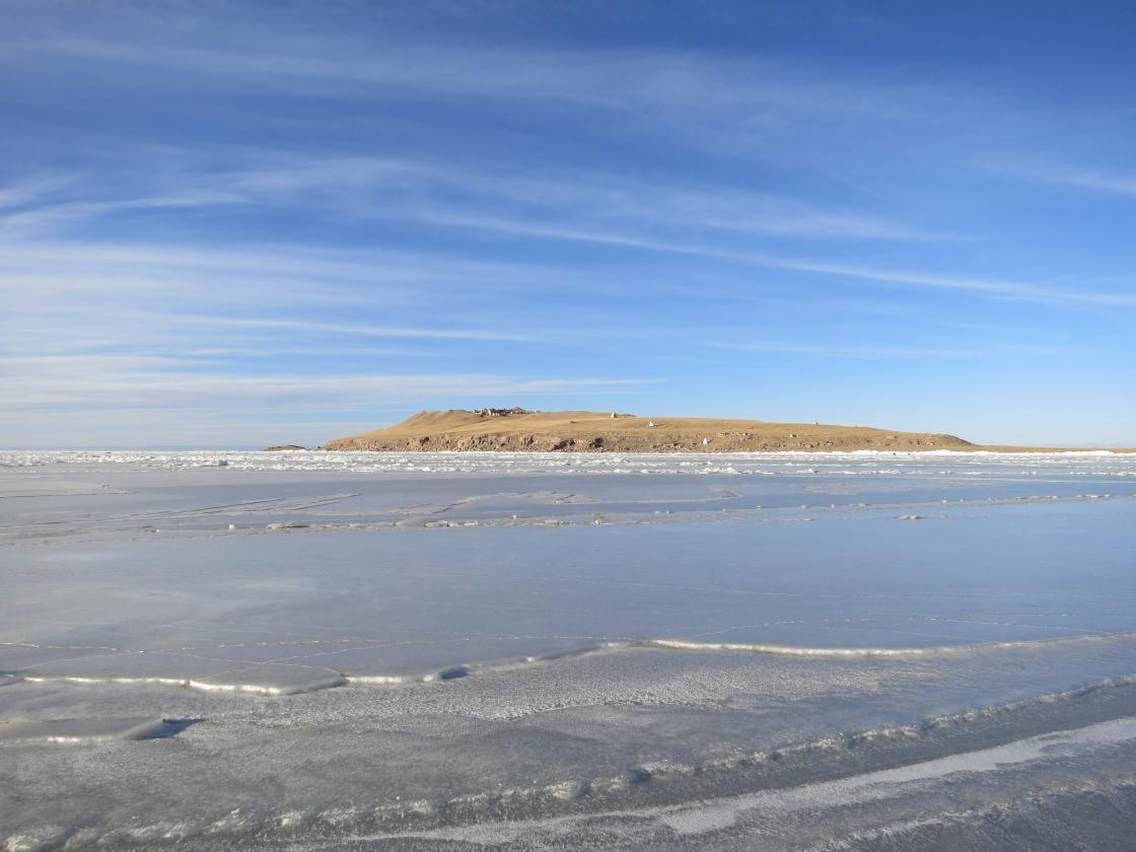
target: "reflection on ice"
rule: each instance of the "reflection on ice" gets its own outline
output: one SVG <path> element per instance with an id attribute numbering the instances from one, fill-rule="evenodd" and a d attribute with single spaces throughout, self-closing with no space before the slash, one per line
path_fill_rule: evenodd
<path id="1" fill-rule="evenodd" d="M 600 644 L 657 641 L 742 651 L 780 647 L 782 653 L 874 649 L 879 653 L 993 642 L 1027 642 L 1136 630 L 1131 535 L 1134 500 L 942 507 L 923 524 L 897 524 L 891 511 L 838 510 L 812 514 L 812 523 L 691 518 L 664 525 L 489 526 L 453 531 L 390 528 L 386 531 L 186 534 L 26 539 L 5 549 L 19 561 L 5 583 L 10 592 L 0 632 L 0 671 L 46 676 L 164 678 L 304 691 L 344 675 L 422 677 L 455 666 L 562 653 Z"/>

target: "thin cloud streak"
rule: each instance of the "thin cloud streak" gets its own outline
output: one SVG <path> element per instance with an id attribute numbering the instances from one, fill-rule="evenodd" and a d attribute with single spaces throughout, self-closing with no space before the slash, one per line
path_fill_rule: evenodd
<path id="1" fill-rule="evenodd" d="M 75 181 L 75 176 L 70 174 L 58 174 L 46 176 L 27 178 L 17 182 L 0 187 L 0 211 L 7 209 L 17 209 L 52 197 Z"/>
<path id="2" fill-rule="evenodd" d="M 239 411 L 244 417 L 274 406 L 316 405 L 322 411 L 328 404 L 359 409 L 361 399 L 368 405 L 437 397 L 509 397 L 551 393 L 588 394 L 652 383 L 657 380 L 632 378 L 520 378 L 479 374 L 294 376 L 273 375 L 239 376 L 213 374 L 134 371 L 109 372 L 93 368 L 79 377 L 54 366 L 43 371 L 30 370 L 8 380 L 5 394 L 14 411 L 50 410 L 59 413 L 137 409 L 169 410 L 191 408 Z"/>
<path id="3" fill-rule="evenodd" d="M 62 225 L 91 220 L 110 214 L 133 211 L 186 209 L 240 203 L 242 199 L 234 196 L 201 194 L 197 195 L 145 197 L 103 201 L 77 201 L 49 204 L 0 215 L 0 239 L 25 238 L 38 235 L 55 233 Z"/>
<path id="4" fill-rule="evenodd" d="M 434 217 L 433 221 L 460 227 L 606 245 L 664 253 L 698 256 L 774 269 L 832 275 L 887 284 L 960 291 L 1046 303 L 1068 302 L 1121 307 L 1136 307 L 1136 295 L 1052 289 L 1018 282 L 990 279 L 943 276 L 910 271 L 890 270 L 799 258 L 775 256 L 688 243 L 664 241 L 624 234 L 598 233 L 496 218 L 444 216 Z"/>
<path id="5" fill-rule="evenodd" d="M 478 329 L 456 329 L 406 328 L 319 322 L 303 320 L 268 318 L 240 318 L 216 316 L 179 314 L 174 318 L 178 324 L 240 328 L 285 330 L 333 335 L 390 338 L 515 342 L 534 343 L 551 342 L 548 334 L 539 335 L 524 334 Z"/>
<path id="6" fill-rule="evenodd" d="M 372 94 L 418 92 L 426 96 L 454 95 L 507 100 L 534 100 L 602 110 L 630 110 L 637 105 L 737 115 L 760 106 L 800 112 L 897 119 L 936 115 L 927 101 L 934 99 L 942 111 L 959 109 L 959 96 L 947 97 L 931 87 L 889 79 L 877 83 L 848 81 L 801 72 L 786 63 L 767 60 L 714 57 L 659 49 L 535 50 L 498 44 L 489 49 L 435 39 L 421 44 L 403 34 L 383 45 L 383 51 L 345 41 L 327 42 L 317 37 L 294 39 L 275 32 L 274 49 L 263 49 L 260 33 L 234 34 L 229 46 L 185 48 L 160 30 L 146 40 L 121 41 L 112 36 L 27 37 L 7 42 L 8 54 L 79 59 L 101 64 L 158 69 L 202 82 L 295 91 L 299 85 L 362 87 Z"/>
<path id="7" fill-rule="evenodd" d="M 1050 165 L 1033 168 L 1025 168 L 1012 164 L 1000 164 L 991 167 L 997 171 L 1041 182 L 1110 194 L 1123 195 L 1136 195 L 1136 172 L 1121 172 L 1079 167 L 1062 167 Z"/>
<path id="8" fill-rule="evenodd" d="M 892 222 L 872 214 L 807 203 L 799 199 L 720 186 L 693 186 L 630 179 L 619 175 L 568 171 L 551 176 L 423 161 L 380 157 L 299 158 L 265 153 L 256 157 L 258 165 L 221 172 L 164 175 L 160 163 L 154 163 L 153 189 L 163 194 L 138 197 L 70 200 L 58 198 L 0 217 L 0 239 L 47 237 L 70 226 L 124 213 L 215 207 L 289 209 L 301 203 L 309 213 L 346 220 L 364 218 L 393 221 L 429 219 L 431 213 L 460 216 L 476 209 L 534 212 L 591 227 L 606 227 L 626 219 L 667 228 L 712 230 L 728 234 L 753 234 L 815 240 L 933 242 L 957 239 L 956 234 Z M 85 188 L 83 196 L 114 193 L 114 186 Z"/>
<path id="9" fill-rule="evenodd" d="M 1076 347 L 1060 347 L 1011 344 L 1000 346 L 946 347 L 890 345 L 872 345 L 806 344 L 767 342 L 747 342 L 735 343 L 723 342 L 710 344 L 715 348 L 733 351 L 761 353 L 884 360 L 919 358 L 940 359 L 963 359 L 1013 356 L 1030 357 L 1045 357 L 1057 355 L 1085 354 L 1088 350 Z"/>

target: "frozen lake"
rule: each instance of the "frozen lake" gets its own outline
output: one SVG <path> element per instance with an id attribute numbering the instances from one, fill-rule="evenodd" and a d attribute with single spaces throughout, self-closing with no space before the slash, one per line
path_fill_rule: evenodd
<path id="1" fill-rule="evenodd" d="M 197 848 L 314 846 L 351 840 L 364 848 L 476 848 L 485 842 L 528 848 L 626 847 L 807 848 L 853 830 L 866 832 L 916 821 L 943 825 L 944 800 L 981 809 L 991 796 L 1054 796 L 1052 812 L 1089 808 L 1079 797 L 1105 794 L 1110 808 L 1131 808 L 1136 740 L 1136 455 L 899 453 L 683 455 L 2 452 L 0 470 L 0 831 L 11 848 L 94 848 L 176 842 Z M 989 841 L 981 818 L 957 842 Z M 852 817 L 833 802 L 862 801 Z"/>

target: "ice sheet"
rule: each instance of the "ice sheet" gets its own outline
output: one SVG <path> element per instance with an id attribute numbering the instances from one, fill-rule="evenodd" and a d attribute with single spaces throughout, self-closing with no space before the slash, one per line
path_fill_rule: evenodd
<path id="1" fill-rule="evenodd" d="M 1126 807 L 1134 751 L 1128 737 L 1075 733 L 1044 742 L 1030 738 L 1136 716 L 1136 457 L 835 454 L 827 457 L 546 457 L 349 454 L 4 454 L 0 490 L 0 832 L 10 848 L 89 848 L 178 843 L 199 849 L 355 842 L 362 848 L 472 848 L 484 841 L 539 849 L 622 843 L 629 848 L 694 848 L 711 837 L 716 848 L 798 848 L 827 843 L 855 828 L 864 848 L 887 848 L 888 837 L 962 829 L 945 816 L 950 801 L 977 814 L 958 838 L 990 840 L 984 808 L 990 801 L 1051 800 L 1051 810 Z M 931 760 L 956 769 L 894 783 L 871 804 L 789 807 L 787 798 L 727 799 L 785 788 L 800 802 L 843 776 L 864 776 L 855 789 L 878 789 L 872 775 Z M 959 755 L 1010 745 L 1023 757 L 1004 768 L 968 765 Z M 973 796 L 957 775 L 982 777 Z"/>

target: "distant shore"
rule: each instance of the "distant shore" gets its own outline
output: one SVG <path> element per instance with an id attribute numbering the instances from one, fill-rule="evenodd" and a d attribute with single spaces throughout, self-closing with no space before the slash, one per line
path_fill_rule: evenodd
<path id="1" fill-rule="evenodd" d="M 922 451 L 942 450 L 1012 452 L 1051 452 L 1074 449 L 979 445 L 950 434 L 910 432 L 870 427 L 685 417 L 645 417 L 614 412 L 568 411 L 538 412 L 515 408 L 421 412 L 394 426 L 329 441 L 323 450 L 417 451 L 530 451 L 647 453 L 656 452 L 829 452 L 863 450 Z"/>

